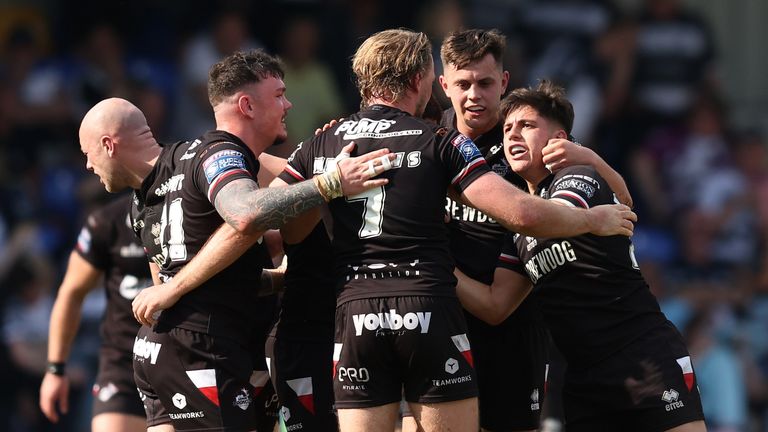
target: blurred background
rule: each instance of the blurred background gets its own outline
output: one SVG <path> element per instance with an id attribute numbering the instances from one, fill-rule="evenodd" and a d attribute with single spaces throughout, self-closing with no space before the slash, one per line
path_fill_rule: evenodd
<path id="1" fill-rule="evenodd" d="M 319 125 L 357 110 L 360 101 L 350 75 L 350 57 L 361 41 L 375 31 L 402 26 L 426 32 L 433 41 L 439 75 L 439 43 L 448 32 L 460 27 L 497 28 L 508 36 L 506 67 L 511 73 L 510 87 L 527 86 L 547 77 L 565 86 L 576 110 L 575 137 L 596 150 L 628 180 L 640 218 L 634 240 L 643 271 L 666 314 L 686 336 L 696 369 L 710 431 L 768 431 L 768 71 L 768 3 L 763 0 L 449 0 L 422 1 L 408 0 L 116 1 L 1 0 L 0 7 L 0 389 L 0 431 L 77 431 L 89 429 L 91 381 L 96 370 L 98 323 L 105 303 L 101 293 L 90 296 L 68 369 L 73 383 L 71 414 L 59 426 L 46 423 L 37 406 L 37 393 L 45 364 L 49 313 L 68 256 L 85 215 L 106 198 L 96 176 L 87 173 L 76 135 L 81 117 L 95 102 L 114 95 L 129 99 L 143 110 L 157 138 L 163 142 L 193 138 L 214 125 L 205 89 L 208 67 L 234 50 L 261 47 L 281 56 L 286 66 L 287 95 L 294 105 L 287 119 L 291 140 L 270 150 L 284 157 Z M 435 92 L 446 108 L 449 104 L 440 90 Z"/>

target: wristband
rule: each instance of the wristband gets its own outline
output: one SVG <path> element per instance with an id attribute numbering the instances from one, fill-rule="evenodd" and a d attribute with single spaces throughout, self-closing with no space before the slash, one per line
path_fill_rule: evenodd
<path id="1" fill-rule="evenodd" d="M 343 196 L 343 191 L 342 191 L 340 174 L 338 170 L 335 170 L 313 177 L 313 180 L 320 194 L 326 202 L 328 202 L 333 199 Z"/>
<path id="2" fill-rule="evenodd" d="M 61 376 L 65 375 L 66 363 L 64 362 L 51 362 L 49 361 L 46 366 L 46 372 L 54 375 Z"/>

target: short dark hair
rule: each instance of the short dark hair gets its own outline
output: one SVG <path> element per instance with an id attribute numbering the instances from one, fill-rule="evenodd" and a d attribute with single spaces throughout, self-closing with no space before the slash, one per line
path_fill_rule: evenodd
<path id="1" fill-rule="evenodd" d="M 542 80 L 537 87 L 518 88 L 510 92 L 501 102 L 501 115 L 504 120 L 510 112 L 521 107 L 530 107 L 536 110 L 540 116 L 556 122 L 561 125 L 567 134 L 570 134 L 573 126 L 574 112 L 572 104 L 566 97 L 565 89 L 555 84 L 548 80 Z"/>
<path id="2" fill-rule="evenodd" d="M 226 57 L 212 66 L 210 70 L 207 88 L 209 100 L 212 106 L 216 106 L 226 98 L 233 95 L 248 84 L 257 83 L 268 77 L 283 79 L 284 73 L 282 62 L 276 57 L 268 54 L 263 49 L 258 49 L 245 52 L 239 51 Z"/>
<path id="3" fill-rule="evenodd" d="M 441 58 L 444 66 L 450 64 L 459 69 L 466 67 L 468 64 L 481 59 L 490 53 L 501 67 L 503 54 L 506 48 L 506 40 L 505 36 L 495 29 L 488 30 L 480 29 L 469 29 L 456 31 L 448 35 L 444 40 L 441 47 Z"/>

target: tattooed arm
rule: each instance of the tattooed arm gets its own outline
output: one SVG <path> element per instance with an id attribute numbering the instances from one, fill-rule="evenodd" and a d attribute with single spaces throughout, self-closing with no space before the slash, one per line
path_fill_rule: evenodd
<path id="1" fill-rule="evenodd" d="M 387 184 L 388 179 L 371 179 L 392 167 L 390 163 L 384 163 L 383 158 L 393 161 L 396 156 L 383 149 L 339 161 L 336 174 L 328 173 L 318 176 L 322 181 L 308 180 L 288 186 L 264 188 L 260 189 L 254 181 L 244 178 L 234 180 L 227 184 L 217 193 L 214 204 L 221 217 L 237 231 L 245 233 L 279 228 L 289 220 L 326 202 L 326 198 L 334 198 L 343 194 L 354 195 L 369 189 Z"/>

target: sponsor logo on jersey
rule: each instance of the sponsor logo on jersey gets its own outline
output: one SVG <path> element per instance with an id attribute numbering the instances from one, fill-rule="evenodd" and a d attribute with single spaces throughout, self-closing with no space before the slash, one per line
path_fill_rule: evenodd
<path id="1" fill-rule="evenodd" d="M 159 187 L 155 189 L 155 193 L 158 197 L 163 196 L 169 193 L 179 191 L 182 187 L 183 181 L 185 178 L 185 174 L 178 174 L 169 178 L 160 185 Z"/>
<path id="2" fill-rule="evenodd" d="M 133 349 L 134 358 L 139 361 L 143 362 L 148 359 L 151 364 L 156 364 L 162 345 L 162 344 L 150 341 L 148 341 L 146 336 L 142 338 L 135 337 Z"/>
<path id="3" fill-rule="evenodd" d="M 93 385 L 92 392 L 93 396 L 97 398 L 100 402 L 106 402 L 110 400 L 118 391 L 117 387 L 114 383 L 110 382 L 105 386 L 101 386 L 97 383 Z"/>
<path id="4" fill-rule="evenodd" d="M 208 157 L 203 163 L 203 168 L 207 180 L 210 186 L 223 174 L 232 171 L 246 171 L 245 157 L 241 152 L 234 150 L 228 149 L 219 151 Z"/>
<path id="5" fill-rule="evenodd" d="M 539 392 L 538 388 L 535 388 L 532 392 L 530 396 L 530 398 L 532 402 L 530 406 L 531 410 L 533 411 L 537 411 L 540 409 L 539 396 Z"/>
<path id="6" fill-rule="evenodd" d="M 241 388 L 240 392 L 235 397 L 232 405 L 237 407 L 244 411 L 248 409 L 248 408 L 252 402 L 252 399 L 249 393 L 247 388 Z"/>
<path id="7" fill-rule="evenodd" d="M 537 282 L 539 278 L 547 274 L 569 262 L 577 261 L 576 253 L 571 244 L 568 240 L 563 240 L 562 242 L 556 243 L 540 251 L 525 263 L 526 270 L 533 283 Z"/>
<path id="8" fill-rule="evenodd" d="M 481 211 L 476 209 L 473 207 L 458 203 L 449 197 L 446 197 L 446 212 L 450 215 L 452 219 L 467 222 L 485 223 L 496 224 L 496 221 Z"/>
<path id="9" fill-rule="evenodd" d="M 360 314 L 352 315 L 356 336 L 362 335 L 364 329 L 371 331 L 397 331 L 414 330 L 420 327 L 420 332 L 424 334 L 428 333 L 431 317 L 431 312 L 411 312 L 401 315 L 394 308 L 387 312 Z"/>
<path id="10" fill-rule="evenodd" d="M 172 397 L 172 401 L 173 405 L 179 409 L 184 409 L 187 405 L 187 401 L 185 395 L 179 393 L 175 393 Z"/>
<path id="11" fill-rule="evenodd" d="M 77 247 L 80 252 L 86 255 L 90 250 L 92 242 L 92 235 L 89 229 L 85 227 L 83 227 L 80 232 L 77 239 Z"/>
<path id="12" fill-rule="evenodd" d="M 665 405 L 665 410 L 669 412 L 680 408 L 684 407 L 683 401 L 678 400 L 680 394 L 676 390 L 672 389 L 668 390 L 665 390 L 660 398 L 665 402 L 667 402 L 667 405 Z"/>
<path id="13" fill-rule="evenodd" d="M 589 198 L 591 198 L 599 187 L 599 182 L 593 178 L 585 175 L 572 174 L 570 175 L 566 175 L 557 180 L 556 184 L 554 186 L 555 191 L 567 189 L 575 189 L 585 194 Z"/>
<path id="14" fill-rule="evenodd" d="M 458 134 L 452 141 L 453 146 L 461 153 L 465 161 L 469 162 L 477 158 L 483 156 L 479 150 L 474 143 L 470 138 L 462 134 Z"/>
<path id="15" fill-rule="evenodd" d="M 202 369 L 198 370 L 189 370 L 185 372 L 195 386 L 201 393 L 218 407 L 219 405 L 219 398 L 216 378 L 215 369 Z"/>
<path id="16" fill-rule="evenodd" d="M 503 162 L 493 164 L 491 167 L 492 171 L 496 173 L 498 175 L 504 177 L 509 173 L 510 169 L 509 164 L 505 161 L 501 161 Z"/>
<path id="17" fill-rule="evenodd" d="M 192 412 L 174 413 L 169 413 L 169 417 L 173 420 L 191 419 L 200 418 L 204 418 L 205 416 L 204 411 L 196 411 Z"/>
<path id="18" fill-rule="evenodd" d="M 391 169 L 398 169 L 404 166 L 411 168 L 417 167 L 421 164 L 422 156 L 420 149 L 416 151 L 407 152 L 395 152 L 395 159 L 391 161 L 392 167 Z M 336 162 L 335 158 L 329 157 L 321 157 L 315 157 L 313 161 L 313 174 L 322 174 L 333 170 L 336 165 Z M 292 173 L 297 173 L 295 170 L 291 169 Z"/>
<path id="19" fill-rule="evenodd" d="M 285 381 L 288 385 L 296 394 L 299 401 L 303 407 L 312 414 L 315 414 L 312 379 L 311 377 L 304 377 Z M 347 375 L 349 371 L 344 368 L 340 368 L 345 369 L 343 373 L 340 369 L 339 375 L 340 381 L 344 381 L 343 376 Z"/>
<path id="20" fill-rule="evenodd" d="M 376 263 L 365 265 L 348 265 L 348 273 L 346 277 L 346 281 L 362 279 L 380 279 L 396 277 L 398 278 L 407 277 L 420 276 L 420 271 L 417 267 L 420 262 L 419 258 L 407 264 L 385 263 Z"/>
<path id="21" fill-rule="evenodd" d="M 472 381 L 471 375 L 465 375 L 457 377 L 446 379 L 432 379 L 432 386 L 439 387 L 449 385 L 453 385 Z"/>
<path id="22" fill-rule="evenodd" d="M 394 137 L 420 135 L 425 131 L 420 129 L 393 131 L 391 132 L 384 132 L 397 122 L 395 121 L 386 119 L 374 120 L 366 118 L 362 118 L 359 120 L 348 120 L 341 123 L 333 134 L 337 136 L 344 131 L 343 140 L 352 140 L 362 138 L 380 139 Z"/>
<path id="23" fill-rule="evenodd" d="M 452 375 L 456 373 L 459 369 L 459 361 L 453 358 L 448 358 L 445 363 L 444 368 L 446 372 Z"/>
<path id="24" fill-rule="evenodd" d="M 370 382 L 370 375 L 367 368 L 340 367 L 338 373 L 338 378 L 341 383 L 342 381 L 342 390 L 352 391 L 357 390 L 364 390 L 367 388 L 365 383 Z"/>

